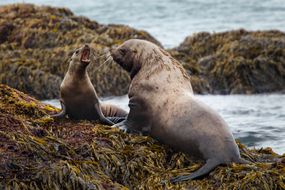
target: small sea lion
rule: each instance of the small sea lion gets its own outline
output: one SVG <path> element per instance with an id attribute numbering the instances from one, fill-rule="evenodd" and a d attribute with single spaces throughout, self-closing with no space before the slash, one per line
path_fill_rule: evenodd
<path id="1" fill-rule="evenodd" d="M 248 163 L 241 158 L 238 147 L 227 124 L 218 113 L 194 97 L 189 76 L 178 61 L 177 61 L 161 48 L 150 42 L 142 40 L 133 39 L 125 42 L 117 48 L 111 51 L 112 59 L 130 74 L 131 82 L 128 93 L 130 111 L 126 120 L 115 125 L 123 130 L 144 132 L 161 142 L 167 144 L 176 149 L 186 153 L 194 158 L 206 160 L 206 164 L 190 175 L 176 177 L 171 179 L 172 182 L 177 182 L 185 180 L 194 179 L 209 173 L 213 169 L 221 164 L 228 164 L 233 162 L 240 163 Z"/>
<path id="2" fill-rule="evenodd" d="M 62 117 L 67 115 L 72 119 L 100 120 L 103 124 L 112 125 L 116 123 L 125 119 L 127 112 L 120 108 L 116 106 L 108 104 L 105 105 L 100 103 L 99 99 L 87 73 L 87 67 L 90 62 L 95 62 L 94 50 L 87 45 L 85 45 L 74 52 L 70 60 L 69 67 L 67 72 L 61 84 L 60 89 L 60 94 L 61 98 L 60 100 L 62 109 L 60 113 L 51 116 L 54 117 Z"/>

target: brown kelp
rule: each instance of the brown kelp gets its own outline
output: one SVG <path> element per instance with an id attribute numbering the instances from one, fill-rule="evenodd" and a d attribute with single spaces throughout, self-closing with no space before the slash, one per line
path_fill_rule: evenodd
<path id="1" fill-rule="evenodd" d="M 147 136 L 123 133 L 120 130 L 101 125 L 95 122 L 83 121 L 73 121 L 68 119 L 56 120 L 51 119 L 48 115 L 59 110 L 42 103 L 33 98 L 5 85 L 0 85 L 0 189 L 124 189 L 253 189 L 285 189 L 285 154 L 281 156 L 273 152 L 270 148 L 256 149 L 249 149 L 240 143 L 238 143 L 243 158 L 253 162 L 249 165 L 233 164 L 229 166 L 219 166 L 207 176 L 201 179 L 175 184 L 169 184 L 170 177 L 189 173 L 203 165 L 202 161 L 194 161 L 181 152 L 177 152 Z"/>

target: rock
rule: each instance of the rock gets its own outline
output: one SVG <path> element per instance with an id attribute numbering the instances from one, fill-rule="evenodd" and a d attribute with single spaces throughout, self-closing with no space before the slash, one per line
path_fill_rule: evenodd
<path id="1" fill-rule="evenodd" d="M 145 31 L 137 30 L 121 25 L 103 25 L 84 17 L 76 16 L 69 10 L 64 8 L 56 8 L 45 6 L 37 6 L 30 4 L 13 4 L 15 5 L 0 6 L 0 82 L 21 90 L 41 99 L 59 98 L 59 87 L 64 74 L 67 70 L 69 54 L 70 51 L 80 47 L 85 43 L 89 43 L 95 49 L 98 56 L 104 53 L 110 48 L 116 46 L 126 40 L 132 38 L 146 39 L 155 43 L 160 46 L 162 45 Z M 103 57 L 95 64 L 90 66 L 89 73 L 91 80 L 100 96 L 119 95 L 127 93 L 129 82 L 129 77 L 117 64 L 112 63 L 95 72 L 96 68 L 107 59 Z"/>
<path id="2" fill-rule="evenodd" d="M 174 57 L 181 61 L 192 76 L 204 80 L 202 87 L 200 87 L 201 81 L 197 83 L 193 82 L 193 86 L 196 91 L 205 93 L 206 89 L 208 93 L 221 94 L 248 94 L 259 93 L 284 92 L 285 86 L 285 33 L 278 31 L 259 31 L 251 32 L 243 30 L 232 31 L 212 34 L 203 32 L 188 37 L 176 48 L 169 50 Z M 203 87 L 208 86 L 208 88 Z"/>
<path id="3" fill-rule="evenodd" d="M 174 151 L 170 148 L 159 143 L 150 137 L 124 133 L 119 130 L 88 121 L 75 121 L 67 119 L 54 120 L 47 115 L 60 111 L 49 105 L 44 104 L 37 100 L 25 94 L 6 85 L 0 84 L 0 189 L 121 189 L 147 189 L 151 187 L 155 189 L 259 189 L 284 189 L 285 163 L 285 154 L 281 156 L 273 152 L 271 148 L 257 149 L 250 150 L 238 142 L 242 157 L 254 163 L 248 164 L 233 164 L 229 166 L 220 166 L 215 169 L 207 176 L 198 180 L 186 181 L 179 184 L 170 184 L 169 179 L 174 176 L 187 174 L 202 166 L 202 161 L 194 161 L 184 154 Z"/>

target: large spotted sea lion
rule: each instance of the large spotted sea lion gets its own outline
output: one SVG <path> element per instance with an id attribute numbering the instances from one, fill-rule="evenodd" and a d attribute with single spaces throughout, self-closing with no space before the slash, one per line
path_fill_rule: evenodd
<path id="1" fill-rule="evenodd" d="M 149 41 L 131 39 L 125 42 L 117 48 L 112 50 L 111 54 L 115 62 L 116 62 L 129 73 L 132 80 L 130 85 L 128 94 L 130 111 L 126 120 L 113 126 L 126 130 L 142 132 L 146 133 L 161 142 L 167 144 L 176 149 L 184 152 L 197 159 L 202 159 L 206 161 L 206 164 L 196 171 L 189 175 L 172 178 L 171 182 L 175 182 L 192 179 L 202 176 L 208 173 L 217 166 L 221 164 L 228 164 L 233 162 L 240 163 L 247 163 L 241 158 L 238 147 L 228 126 L 218 113 L 194 97 L 188 74 L 185 71 L 180 64 L 165 51 Z"/>
<path id="2" fill-rule="evenodd" d="M 90 62 L 94 62 L 95 60 L 93 49 L 86 45 L 85 45 L 74 52 L 70 60 L 69 67 L 67 72 L 61 84 L 60 89 L 61 102 L 62 110 L 60 113 L 53 115 L 53 117 L 62 117 L 67 115 L 72 119 L 100 120 L 99 121 L 104 124 L 111 125 L 126 118 L 127 112 L 120 108 L 113 105 L 107 104 L 105 105 L 100 103 L 99 99 L 87 73 L 87 67 Z"/>

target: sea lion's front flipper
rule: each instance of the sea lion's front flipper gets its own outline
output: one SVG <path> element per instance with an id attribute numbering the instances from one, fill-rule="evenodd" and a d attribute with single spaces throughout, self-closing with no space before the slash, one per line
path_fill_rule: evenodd
<path id="1" fill-rule="evenodd" d="M 114 125 L 115 124 L 104 116 L 100 107 L 99 103 L 96 103 L 94 106 L 96 111 L 98 114 L 99 115 L 99 119 L 102 124 L 108 125 L 112 126 L 110 125 Z"/>
<path id="2" fill-rule="evenodd" d="M 114 123 L 115 124 L 122 122 L 122 121 L 126 120 L 126 117 L 107 117 L 107 119 L 108 119 Z"/>
<path id="3" fill-rule="evenodd" d="M 138 103 L 139 100 L 132 98 L 130 98 L 129 104 L 130 110 L 129 114 L 125 117 L 127 118 L 121 122 L 116 124 L 117 125 L 112 126 L 120 129 L 124 131 L 124 132 L 131 133 L 141 134 L 145 135 L 149 133 L 151 128 L 150 126 L 151 123 L 149 117 L 149 113 L 147 108 L 144 103 Z"/>
<path id="4" fill-rule="evenodd" d="M 146 135 L 150 132 L 143 130 L 137 130 L 136 128 L 132 127 L 130 122 L 125 117 L 125 119 L 118 123 L 117 123 L 111 127 L 113 127 L 118 128 L 124 132 L 126 133 L 130 133 L 144 135 Z"/>
<path id="5" fill-rule="evenodd" d="M 61 108 L 62 108 L 60 112 L 56 114 L 50 115 L 51 117 L 56 119 L 59 118 L 63 118 L 66 114 L 66 107 L 62 99 L 60 99 Z"/>
<path id="6" fill-rule="evenodd" d="M 125 120 L 123 120 L 123 121 L 116 124 L 111 127 L 114 128 L 118 128 L 126 133 L 130 132 L 127 125 L 127 121 Z"/>
<path id="7" fill-rule="evenodd" d="M 207 174 L 217 166 L 222 163 L 219 160 L 215 159 L 208 159 L 205 165 L 204 165 L 199 169 L 193 173 L 188 175 L 175 177 L 176 178 L 171 178 L 171 183 L 174 183 L 183 181 L 190 180 L 203 176 Z"/>

